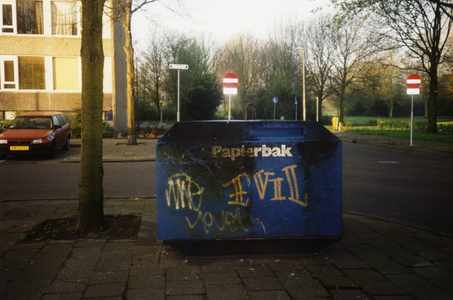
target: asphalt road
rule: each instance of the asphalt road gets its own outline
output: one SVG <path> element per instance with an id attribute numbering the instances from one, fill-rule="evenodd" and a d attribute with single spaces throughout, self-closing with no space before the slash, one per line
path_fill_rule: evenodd
<path id="1" fill-rule="evenodd" d="M 453 159 L 423 154 L 343 142 L 343 211 L 367 215 L 404 223 L 453 235 Z M 58 151 L 56 159 L 50 160 L 35 157 L 10 159 L 0 162 L 0 200 L 59 199 L 78 198 L 79 164 L 69 163 L 65 164 L 59 163 L 64 156 L 80 150 L 80 148 L 71 148 L 70 153 Z M 104 163 L 104 196 L 109 197 L 151 197 L 156 195 L 155 162 Z"/>
<path id="2" fill-rule="evenodd" d="M 0 161 L 0 201 L 11 200 L 52 199 L 63 199 L 78 198 L 78 186 L 80 170 L 80 164 L 76 163 L 60 163 L 61 159 L 65 156 L 80 150 L 80 148 L 71 148 L 70 153 L 58 151 L 55 159 L 51 160 L 38 157 L 25 157 L 21 158 L 13 157 L 4 161 Z M 127 163 L 104 163 L 104 180 L 103 185 L 105 197 L 152 197 L 156 195 L 156 173 L 155 162 L 129 162 Z"/>
<path id="3" fill-rule="evenodd" d="M 440 232 L 445 232 L 453 235 L 453 159 L 417 153 L 349 143 L 343 143 L 343 211 L 367 215 L 410 224 Z"/>

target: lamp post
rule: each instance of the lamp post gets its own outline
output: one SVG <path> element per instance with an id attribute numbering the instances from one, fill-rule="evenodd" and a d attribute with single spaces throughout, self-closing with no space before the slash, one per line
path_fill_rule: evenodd
<path id="1" fill-rule="evenodd" d="M 303 121 L 307 120 L 306 119 L 306 109 L 305 92 L 305 48 L 303 47 L 297 47 L 296 49 L 298 50 L 302 50 L 303 56 Z"/>
<path id="2" fill-rule="evenodd" d="M 164 91 L 162 92 L 161 93 L 160 108 L 161 112 L 160 125 L 162 125 L 163 108 L 163 102 L 165 98 L 166 92 Z"/>

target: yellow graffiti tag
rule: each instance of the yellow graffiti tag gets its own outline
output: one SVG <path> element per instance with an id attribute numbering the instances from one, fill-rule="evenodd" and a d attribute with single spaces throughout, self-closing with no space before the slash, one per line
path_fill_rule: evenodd
<path id="1" fill-rule="evenodd" d="M 229 201 L 228 204 L 231 205 L 235 205 L 248 206 L 249 204 L 249 200 L 248 198 L 244 204 L 243 199 L 243 195 L 247 194 L 247 192 L 243 191 L 242 186 L 241 177 L 246 177 L 249 187 L 251 183 L 250 181 L 250 177 L 245 173 L 243 173 L 234 178 L 229 182 L 226 183 L 221 186 L 225 187 L 229 187 L 227 186 L 232 185 L 234 186 L 234 193 L 230 194 L 229 198 L 233 198 L 236 200 L 234 201 Z"/>
<path id="2" fill-rule="evenodd" d="M 247 192 L 243 190 L 241 180 L 242 176 L 246 178 L 249 186 L 251 185 L 251 178 L 253 177 L 258 194 L 261 200 L 265 200 L 267 186 L 270 181 L 273 185 L 273 192 L 274 190 L 273 198 L 269 199 L 272 201 L 278 201 L 289 200 L 305 207 L 308 207 L 308 197 L 305 193 L 305 199 L 301 202 L 299 195 L 299 189 L 295 170 L 298 165 L 288 165 L 281 170 L 286 174 L 286 179 L 290 192 L 289 196 L 282 195 L 282 182 L 285 182 L 285 178 L 281 177 L 270 178 L 276 174 L 273 172 L 265 172 L 264 170 L 260 170 L 254 173 L 253 176 L 250 176 L 245 173 L 243 173 L 233 179 L 229 182 L 222 185 L 223 187 L 234 186 L 234 193 L 230 194 L 230 198 L 235 198 L 235 201 L 228 201 L 228 205 L 236 205 L 249 206 L 249 199 L 244 203 L 243 199 Z"/>
<path id="3" fill-rule="evenodd" d="M 168 187 L 166 190 L 166 195 L 167 205 L 170 206 L 173 199 L 176 209 L 183 208 L 187 205 L 189 209 L 199 211 L 202 203 L 204 188 L 200 187 L 196 182 L 191 179 L 191 177 L 183 173 L 176 173 L 169 178 L 168 183 Z M 198 201 L 198 205 L 194 204 Z"/>

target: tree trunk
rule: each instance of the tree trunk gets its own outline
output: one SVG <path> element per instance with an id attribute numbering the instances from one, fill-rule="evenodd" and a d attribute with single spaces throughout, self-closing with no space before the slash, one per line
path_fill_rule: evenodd
<path id="1" fill-rule="evenodd" d="M 438 84 L 437 71 L 437 67 L 431 65 L 430 74 L 430 79 L 428 95 L 428 126 L 426 132 L 429 133 L 437 133 L 437 96 Z"/>
<path id="2" fill-rule="evenodd" d="M 392 118 L 393 116 L 393 109 L 394 105 L 393 104 L 393 97 L 391 97 L 390 100 L 390 110 L 389 117 Z"/>
<path id="3" fill-rule="evenodd" d="M 131 8 L 131 1 L 127 7 L 125 11 L 125 19 L 123 20 L 123 24 L 125 32 L 125 36 L 126 40 L 123 48 L 126 55 L 127 73 L 127 116 L 128 114 L 127 123 L 128 130 L 127 135 L 127 145 L 137 145 L 136 135 L 135 128 L 135 114 L 134 91 L 134 65 L 133 56 L 134 52 L 132 44 L 131 29 L 131 19 L 132 15 Z"/>
<path id="4" fill-rule="evenodd" d="M 105 222 L 103 210 L 103 185 L 102 138 L 103 124 L 102 120 L 103 104 L 103 74 L 104 58 L 102 42 L 102 17 L 104 0 L 82 0 L 82 39 L 81 50 L 82 72 L 82 110 L 81 135 L 82 141 L 79 188 L 79 201 L 77 221 L 78 228 L 84 230 L 98 229 L 105 228 Z"/>

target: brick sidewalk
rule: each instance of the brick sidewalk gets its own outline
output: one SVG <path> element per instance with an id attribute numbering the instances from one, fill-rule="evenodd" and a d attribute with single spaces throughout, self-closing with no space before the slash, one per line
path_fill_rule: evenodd
<path id="1" fill-rule="evenodd" d="M 453 240 L 424 230 L 371 218 L 343 213 L 343 240 L 309 257 L 279 258 L 253 258 L 190 260 L 173 248 L 156 244 L 156 199 L 110 199 L 105 202 L 105 214 L 142 214 L 142 224 L 136 241 L 78 240 L 16 244 L 27 229 L 48 218 L 64 218 L 76 213 L 78 202 L 74 200 L 13 201 L 0 203 L 0 299 L 216 299 L 336 299 L 453 299 Z"/>

